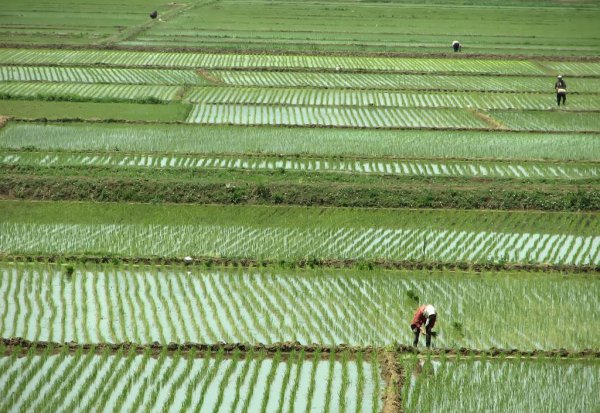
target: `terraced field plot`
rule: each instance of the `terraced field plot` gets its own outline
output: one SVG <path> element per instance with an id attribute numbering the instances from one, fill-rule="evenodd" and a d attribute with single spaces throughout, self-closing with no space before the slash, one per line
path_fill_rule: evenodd
<path id="1" fill-rule="evenodd" d="M 227 355 L 222 351 L 160 353 L 156 358 L 149 348 L 142 354 L 123 350 L 113 353 L 108 349 L 79 350 L 71 355 L 65 347 L 56 355 L 51 348 L 37 354 L 31 350 L 23 357 L 16 358 L 20 350 L 2 351 L 0 385 L 6 392 L 0 407 L 9 411 L 24 410 L 69 412 L 74 409 L 124 411 L 223 411 L 241 412 L 254 411 L 327 411 L 328 406 L 334 406 L 341 412 L 380 412 L 380 396 L 384 384 L 379 371 L 377 358 L 367 354 L 352 355 L 352 360 L 347 353 L 327 357 L 314 354 L 294 353 L 283 355 L 279 352 L 267 359 L 265 352 Z M 315 391 L 317 381 L 325 387 Z"/>
<path id="2" fill-rule="evenodd" d="M 147 153 L 137 153 L 129 154 L 117 152 L 107 153 L 31 152 L 16 152 L 4 151 L 0 156 L 0 164 L 8 165 L 56 167 L 72 166 L 81 167 L 89 166 L 98 167 L 124 168 L 206 170 L 225 169 L 229 170 L 310 172 L 395 175 L 404 176 L 505 178 L 510 179 L 520 178 L 535 179 L 593 179 L 600 176 L 600 165 L 596 163 L 545 163 L 523 162 L 484 162 L 409 160 L 397 160 L 317 158 L 246 156 L 166 155 Z"/>
<path id="3" fill-rule="evenodd" d="M 517 360 L 442 360 L 410 361 L 406 364 L 409 384 L 404 389 L 403 396 L 404 406 L 407 411 L 423 411 L 438 412 L 459 410 L 468 411 L 509 411 L 514 409 L 564 411 L 593 411 L 600 402 L 598 397 L 600 364 L 596 362 L 586 363 L 575 361 L 559 361 L 530 359 L 526 358 Z M 570 385 L 573 383 L 585 383 L 586 391 L 582 392 L 580 387 Z"/>
<path id="4" fill-rule="evenodd" d="M 57 208 L 54 203 L 4 202 L 0 230 L 0 251 L 16 254 L 106 254 L 131 257 L 148 256 L 180 257 L 184 255 L 292 260 L 310 257 L 338 260 L 374 260 L 395 261 L 420 260 L 446 262 L 500 262 L 596 266 L 600 264 L 600 243 L 595 216 L 587 214 L 473 213 L 428 211 L 425 215 L 419 212 L 331 210 L 284 208 L 234 208 L 180 206 L 176 207 L 155 207 L 151 215 L 156 219 L 149 221 L 143 216 L 151 211 L 150 206 L 128 206 L 108 205 L 99 210 L 91 204 L 66 204 Z M 177 218 L 179 212 L 194 220 L 194 225 Z M 452 221 L 452 229 L 442 223 L 447 220 Z M 85 217 L 94 210 L 95 218 Z"/>
<path id="5" fill-rule="evenodd" d="M 57 3 L 51 0 L 24 0 L 17 2 L 6 1 L 2 3 L 3 9 L 3 14 L 0 18 L 0 43 L 14 45 L 25 44 L 34 45 L 38 44 L 55 45 L 65 44 L 76 45 L 87 45 L 107 42 L 112 37 L 121 33 L 129 26 L 134 26 L 144 23 L 147 19 L 146 9 L 164 5 L 163 1 L 153 0 L 137 0 L 111 3 L 112 10 L 108 14 L 104 3 L 84 2 L 77 0 L 68 0 Z"/>
<path id="6" fill-rule="evenodd" d="M 310 126 L 361 127 L 365 128 L 382 127 L 408 128 L 412 127 L 431 128 L 443 125 L 449 128 L 483 128 L 487 126 L 486 122 L 465 111 L 458 110 L 376 109 L 300 106 L 284 107 L 239 105 L 195 105 L 186 121 L 190 123 L 207 124 L 264 125 Z"/>
<path id="7" fill-rule="evenodd" d="M 96 50 L 10 49 L 0 49 L 0 64 L 23 65 L 43 65 L 47 64 L 68 66 L 93 65 L 129 67 L 154 66 L 170 68 L 239 69 L 317 69 L 335 71 L 382 71 L 409 73 L 471 73 L 495 75 L 535 75 L 542 76 L 553 71 L 561 72 L 568 76 L 600 76 L 600 62 L 545 61 L 479 59 L 388 57 L 308 55 L 247 54 L 180 53 L 133 51 L 114 51 Z"/>
<path id="8" fill-rule="evenodd" d="M 194 342 L 207 343 L 226 342 L 270 343 L 296 341 L 306 345 L 310 343 L 364 345 L 387 345 L 395 342 L 410 343 L 412 334 L 406 327 L 416 304 L 413 295 L 444 308 L 444 318 L 439 320 L 440 334 L 434 343 L 440 347 L 545 349 L 564 348 L 574 351 L 591 348 L 598 339 L 600 317 L 597 311 L 597 280 L 569 274 L 569 282 L 562 282 L 559 274 L 538 274 L 530 275 L 503 273 L 478 274 L 465 272 L 388 271 L 382 274 L 347 270 L 272 271 L 268 269 L 202 269 L 180 267 L 126 266 L 80 266 L 69 276 L 64 266 L 33 264 L 3 264 L 0 269 L 0 315 L 2 336 L 57 342 L 109 343 Z M 570 315 L 579 311 L 586 312 L 589 330 L 583 331 L 571 321 Z"/>
<path id="9" fill-rule="evenodd" d="M 466 93 L 462 92 L 448 93 L 424 93 L 372 90 L 318 89 L 239 88 L 223 87 L 199 87 L 191 90 L 183 99 L 195 103 L 218 104 L 241 104 L 335 106 L 411 107 L 434 108 L 476 108 L 484 110 L 491 109 L 520 109 L 529 110 L 554 108 L 555 101 L 553 95 L 530 93 Z M 578 95 L 574 100 L 573 105 L 569 104 L 568 110 L 600 110 L 600 99 L 594 95 Z"/>
<path id="10" fill-rule="evenodd" d="M 486 7 L 464 7 L 463 2 L 447 2 L 443 4 L 378 3 L 368 2 L 345 4 L 331 2 L 307 5 L 301 2 L 243 1 L 229 0 L 217 3 L 200 4 L 171 21 L 154 25 L 150 29 L 119 43 L 128 46 L 148 45 L 158 47 L 215 49 L 220 50 L 346 51 L 355 52 L 371 51 L 382 52 L 449 52 L 452 39 L 447 33 L 460 33 L 466 52 L 494 54 L 596 55 L 599 47 L 592 41 L 598 17 L 598 8 L 580 4 L 581 8 L 540 7 L 536 2 L 505 2 L 485 3 Z M 578 31 L 560 36 L 553 25 L 542 23 L 548 21 L 553 22 L 571 18 Z M 397 24 L 401 19 L 409 21 L 411 25 Z"/>
<path id="11" fill-rule="evenodd" d="M 183 89 L 178 86 L 114 84 L 80 83 L 56 83 L 28 82 L 5 82 L 0 84 L 0 96 L 4 96 L 12 98 L 34 98 L 63 100 L 100 100 L 115 101 L 119 100 L 128 101 L 144 100 L 153 101 L 169 101 L 176 100 L 178 93 Z"/>
<path id="12" fill-rule="evenodd" d="M 390 89 L 436 91 L 441 91 L 522 92 L 551 93 L 553 84 L 551 79 L 546 76 L 540 77 L 455 75 L 429 74 L 349 73 L 282 72 L 250 71 L 231 71 L 223 70 L 210 72 L 212 76 L 220 80 L 225 84 L 231 86 L 282 87 L 340 88 L 357 89 Z M 600 79 L 594 78 L 580 78 L 569 81 L 569 90 L 573 92 L 600 93 Z"/>
<path id="13" fill-rule="evenodd" d="M 185 70 L 118 68 L 71 67 L 19 66 L 1 66 L 0 71 L 0 81 L 15 81 L 28 82 L 32 81 L 55 82 L 92 83 L 148 84 L 176 85 L 189 84 L 207 84 L 191 70 Z"/>
<path id="14" fill-rule="evenodd" d="M 514 160 L 536 159 L 574 161 L 597 161 L 595 154 L 600 151 L 600 134 L 555 133 L 549 132 L 544 134 L 496 132 L 492 133 L 475 131 L 375 130 L 289 128 L 250 128 L 231 126 L 159 125 L 139 125 L 72 123 L 10 123 L 0 130 L 0 147 L 13 149 L 34 148 L 47 150 L 100 151 L 146 152 L 200 154 L 239 154 L 256 153 L 296 155 L 301 154 L 338 157 L 343 156 L 359 157 L 364 156 L 376 157 L 384 161 L 386 157 L 407 158 L 452 158 Z"/>

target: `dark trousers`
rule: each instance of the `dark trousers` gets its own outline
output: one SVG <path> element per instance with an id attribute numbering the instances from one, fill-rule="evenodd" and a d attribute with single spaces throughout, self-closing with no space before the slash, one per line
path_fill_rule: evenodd
<path id="1" fill-rule="evenodd" d="M 431 336 L 432 327 L 427 326 L 426 329 L 425 333 L 426 337 L 426 347 L 429 348 L 431 344 Z M 417 328 L 414 331 L 414 337 L 413 346 L 417 347 L 418 343 L 420 334 L 420 330 L 421 329 Z"/>
<path id="2" fill-rule="evenodd" d="M 561 103 L 561 98 L 564 106 L 566 103 L 566 93 L 557 93 L 557 103 L 559 107 Z"/>

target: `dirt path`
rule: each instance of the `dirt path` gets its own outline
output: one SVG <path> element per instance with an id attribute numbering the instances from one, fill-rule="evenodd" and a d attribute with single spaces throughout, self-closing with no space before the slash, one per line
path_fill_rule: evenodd
<path id="1" fill-rule="evenodd" d="M 79 349 L 86 350 L 95 349 L 99 353 L 107 349 L 112 353 L 123 349 L 127 350 L 132 349 L 140 353 L 150 349 L 157 353 L 165 350 L 170 354 L 177 352 L 188 352 L 195 348 L 198 355 L 209 349 L 214 352 L 222 349 L 227 355 L 236 351 L 246 353 L 253 349 L 254 353 L 263 351 L 270 357 L 278 352 L 286 354 L 303 351 L 310 354 L 318 352 L 325 357 L 334 352 L 340 356 L 345 352 L 352 357 L 358 353 L 369 354 L 375 352 L 381 355 L 383 375 L 394 379 L 396 383 L 402 385 L 405 375 L 396 359 L 404 355 L 409 356 L 426 357 L 435 359 L 440 357 L 457 359 L 485 357 L 487 359 L 500 358 L 505 359 L 509 358 L 548 359 L 565 359 L 574 360 L 578 359 L 595 360 L 600 360 L 600 349 L 589 349 L 578 351 L 569 351 L 565 349 L 539 350 L 499 349 L 438 348 L 430 350 L 417 350 L 413 347 L 400 345 L 394 348 L 375 346 L 353 346 L 342 344 L 335 346 L 313 344 L 309 345 L 304 345 L 298 342 L 281 342 L 269 344 L 226 343 L 221 342 L 215 343 L 177 343 L 161 344 L 157 342 L 145 344 L 138 344 L 129 342 L 117 343 L 91 343 L 32 341 L 17 337 L 11 338 L 0 338 L 0 344 L 9 350 L 20 349 L 25 351 L 31 348 L 41 351 L 51 346 L 57 351 L 66 347 L 72 353 Z M 399 394 L 395 397 L 400 398 Z"/>
<path id="2" fill-rule="evenodd" d="M 196 72 L 199 76 L 206 80 L 212 85 L 222 85 L 223 81 L 206 70 L 204 69 L 197 69 Z"/>
<path id="3" fill-rule="evenodd" d="M 477 109 L 470 109 L 469 111 L 476 117 L 482 120 L 493 129 L 496 130 L 507 130 L 506 126 L 490 116 L 484 113 Z"/>
<path id="4" fill-rule="evenodd" d="M 382 360 L 381 364 L 382 368 L 382 376 L 387 384 L 385 390 L 383 397 L 383 413 L 399 413 L 403 412 L 401 396 L 401 392 L 404 385 L 405 377 L 405 373 L 401 365 L 397 361 L 397 355 L 393 352 L 384 352 L 382 356 Z"/>
<path id="5" fill-rule="evenodd" d="M 6 116 L 4 116 L 0 115 L 0 129 L 3 128 L 6 124 L 11 118 L 12 117 Z"/>

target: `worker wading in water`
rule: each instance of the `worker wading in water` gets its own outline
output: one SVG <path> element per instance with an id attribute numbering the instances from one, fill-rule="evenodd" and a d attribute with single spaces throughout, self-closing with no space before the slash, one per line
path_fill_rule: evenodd
<path id="1" fill-rule="evenodd" d="M 566 104 L 566 100 L 567 86 L 561 75 L 557 75 L 557 80 L 555 84 L 555 88 L 557 95 L 557 103 L 559 107 L 562 99 L 562 104 L 564 105 Z"/>
<path id="2" fill-rule="evenodd" d="M 428 305 L 423 305 L 418 308 L 413 317 L 411 324 L 411 329 L 414 334 L 414 340 L 413 344 L 415 347 L 418 345 L 419 337 L 423 325 L 425 327 L 426 341 L 426 347 L 429 348 L 431 344 L 432 330 L 435 324 L 436 320 L 436 309 L 430 304 L 426 304 Z"/>

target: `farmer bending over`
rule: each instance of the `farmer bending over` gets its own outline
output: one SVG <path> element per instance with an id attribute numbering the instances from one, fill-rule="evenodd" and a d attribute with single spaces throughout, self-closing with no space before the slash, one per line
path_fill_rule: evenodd
<path id="1" fill-rule="evenodd" d="M 557 103 L 559 107 L 561 103 L 561 98 L 564 106 L 566 103 L 566 97 L 567 87 L 566 82 L 562 79 L 562 75 L 558 75 L 557 80 L 555 84 L 555 88 L 557 95 Z"/>
<path id="2" fill-rule="evenodd" d="M 415 347 L 418 345 L 419 337 L 423 325 L 425 326 L 426 342 L 426 347 L 429 348 L 431 343 L 432 330 L 435 324 L 436 320 L 436 310 L 431 304 L 427 304 L 419 307 L 415 313 L 411 324 L 411 328 L 415 336 L 413 344 Z"/>
<path id="3" fill-rule="evenodd" d="M 458 40 L 454 40 L 452 43 L 452 47 L 455 53 L 461 51 L 462 47 L 459 41 Z"/>

